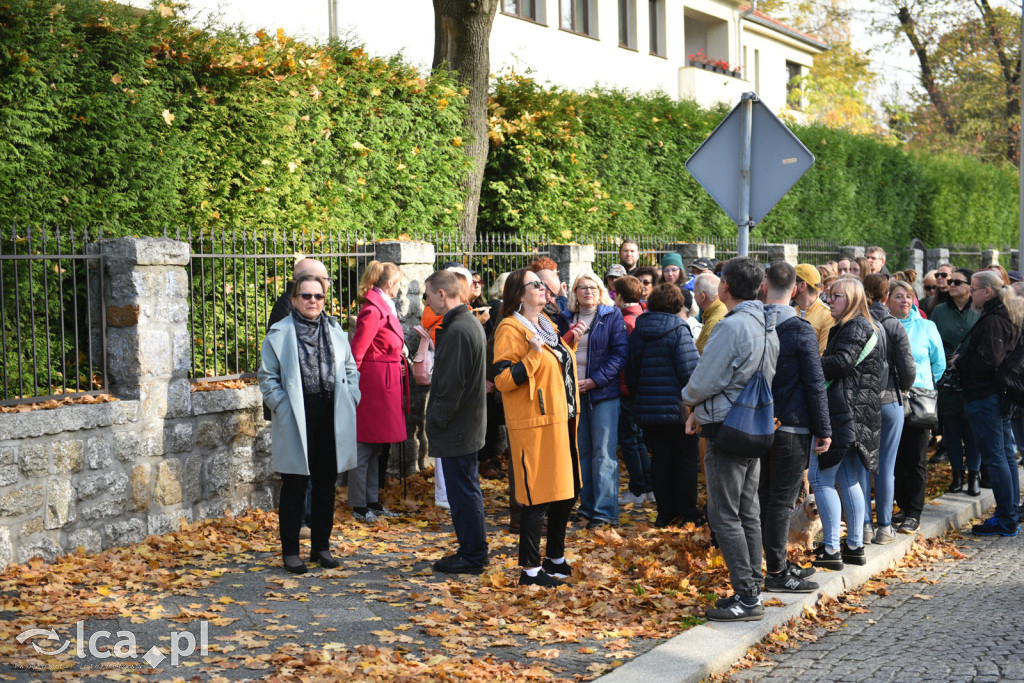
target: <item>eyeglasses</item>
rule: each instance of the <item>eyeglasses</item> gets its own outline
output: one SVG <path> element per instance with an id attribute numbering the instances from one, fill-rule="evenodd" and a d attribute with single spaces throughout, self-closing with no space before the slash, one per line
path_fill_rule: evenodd
<path id="1" fill-rule="evenodd" d="M 473 280 L 472 282 L 472 286 L 477 287 L 482 286 L 482 281 L 480 280 Z"/>
<path id="2" fill-rule="evenodd" d="M 933 291 L 937 288 L 935 285 L 924 285 L 923 289 L 928 292 Z"/>
<path id="3" fill-rule="evenodd" d="M 532 287 L 535 289 L 540 289 L 546 287 L 546 284 L 539 280 L 535 280 L 528 282 L 524 283 L 524 287 Z"/>
<path id="4" fill-rule="evenodd" d="M 949 277 L 949 273 L 941 272 L 941 271 L 935 273 L 935 277 L 938 279 L 945 279 Z"/>
<path id="5" fill-rule="evenodd" d="M 589 286 L 581 286 L 576 288 L 576 292 L 587 293 L 591 293 L 599 291 L 599 287 Z"/>
<path id="6" fill-rule="evenodd" d="M 951 279 L 947 282 L 949 286 L 959 286 L 968 284 L 967 280 L 959 279 Z"/>
<path id="7" fill-rule="evenodd" d="M 970 290 L 972 293 L 986 289 L 988 289 L 988 287 L 980 287 L 976 288 L 971 288 L 971 290 Z"/>
<path id="8" fill-rule="evenodd" d="M 826 301 L 830 302 L 840 298 L 846 298 L 846 295 L 841 293 L 831 293 L 826 296 Z"/>
<path id="9" fill-rule="evenodd" d="M 299 295 L 303 300 L 308 301 L 315 299 L 317 302 L 325 300 L 325 294 L 304 292 L 299 294 Z"/>

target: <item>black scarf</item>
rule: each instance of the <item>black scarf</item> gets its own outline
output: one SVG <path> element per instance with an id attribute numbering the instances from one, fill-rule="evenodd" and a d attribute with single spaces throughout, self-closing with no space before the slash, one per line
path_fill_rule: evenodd
<path id="1" fill-rule="evenodd" d="M 292 315 L 296 332 L 299 364 L 304 394 L 329 393 L 334 391 L 335 378 L 334 373 L 334 350 L 326 317 L 322 312 L 316 319 L 310 320 L 301 315 L 297 310 L 293 310 Z"/>

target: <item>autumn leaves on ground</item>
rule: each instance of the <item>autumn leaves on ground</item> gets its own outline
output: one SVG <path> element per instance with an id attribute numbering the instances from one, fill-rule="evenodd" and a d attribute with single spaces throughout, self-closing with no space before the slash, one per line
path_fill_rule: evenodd
<path id="1" fill-rule="evenodd" d="M 369 680 L 423 679 L 446 680 L 577 680 L 593 678 L 701 621 L 705 606 L 729 591 L 725 566 L 705 527 L 653 528 L 654 507 L 624 508 L 619 528 L 591 531 L 572 529 L 567 552 L 577 571 L 571 586 L 553 590 L 517 587 L 517 536 L 507 533 L 505 482 L 484 481 L 492 562 L 482 577 L 436 576 L 429 564 L 454 548 L 454 536 L 447 513 L 431 505 L 433 486 L 430 474 L 410 476 L 406 496 L 397 481 L 385 493 L 384 502 L 407 516 L 371 527 L 357 523 L 339 501 L 332 546 L 343 566 L 294 578 L 281 570 L 276 513 L 256 511 L 241 517 L 199 522 L 126 548 L 113 548 L 96 555 L 72 554 L 49 565 L 39 560 L 7 568 L 0 576 L 0 659 L 8 663 L 0 678 L 25 668 L 58 679 L 88 675 L 125 680 L 188 678 L 200 674 L 203 680 L 250 678 L 359 677 Z M 182 668 L 154 670 L 139 660 L 130 660 L 137 668 L 100 668 L 74 658 L 75 644 L 59 656 L 41 656 L 15 636 L 31 628 L 53 629 L 72 638 L 78 620 L 94 623 L 114 619 L 123 629 L 146 624 L 163 633 L 191 628 L 201 619 L 210 623 L 208 655 L 188 658 Z M 325 613 L 346 599 L 367 607 L 357 637 L 340 637 Z M 310 611 L 307 617 L 288 612 L 300 602 Z M 247 585 L 246 596 L 231 597 Z"/>

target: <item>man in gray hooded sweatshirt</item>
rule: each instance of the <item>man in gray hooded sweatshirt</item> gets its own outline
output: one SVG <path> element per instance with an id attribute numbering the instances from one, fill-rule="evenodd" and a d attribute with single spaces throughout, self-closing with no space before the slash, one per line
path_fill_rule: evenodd
<path id="1" fill-rule="evenodd" d="M 769 384 L 774 377 L 780 342 L 774 330 L 775 311 L 766 311 L 756 297 L 766 272 L 759 262 L 747 257 L 735 257 L 725 264 L 719 286 L 719 298 L 729 312 L 716 326 L 697 367 L 682 393 L 684 401 L 694 408 L 686 423 L 687 433 L 699 432 L 707 438 L 704 460 L 708 497 L 708 516 L 728 569 L 734 594 L 706 612 L 707 618 L 717 621 L 760 620 L 764 613 L 760 592 L 762 580 L 762 546 L 758 486 L 761 453 L 727 453 L 715 445 L 718 431 L 733 404 L 759 367 Z"/>

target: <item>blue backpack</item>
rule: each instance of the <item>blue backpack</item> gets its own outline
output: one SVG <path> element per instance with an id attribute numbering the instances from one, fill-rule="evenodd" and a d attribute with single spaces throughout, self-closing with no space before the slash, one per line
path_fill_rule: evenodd
<path id="1" fill-rule="evenodd" d="M 732 405 L 714 440 L 716 447 L 726 452 L 747 457 L 761 457 L 771 446 L 774 438 L 775 424 L 773 397 L 770 384 L 762 372 L 767 346 L 767 325 L 765 321 L 765 337 L 760 365 Z"/>

